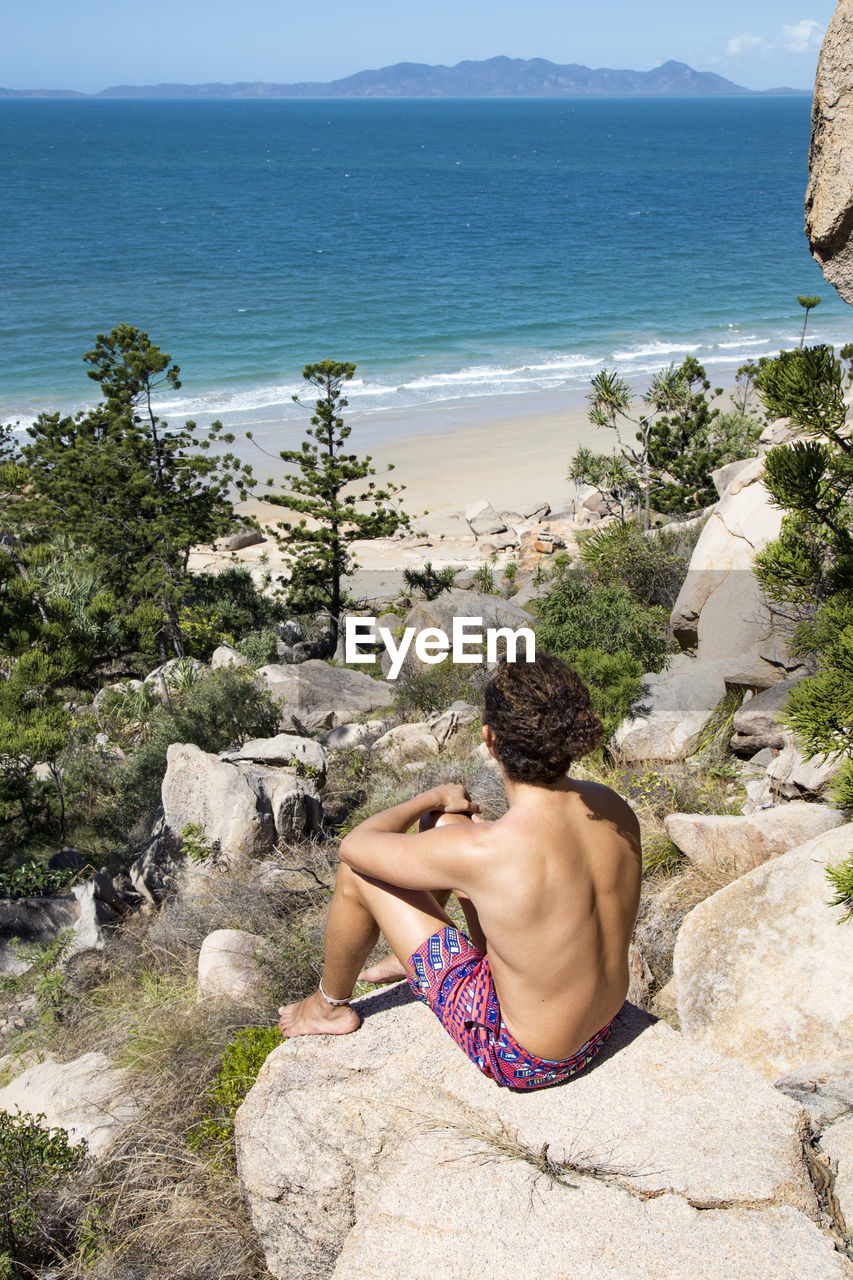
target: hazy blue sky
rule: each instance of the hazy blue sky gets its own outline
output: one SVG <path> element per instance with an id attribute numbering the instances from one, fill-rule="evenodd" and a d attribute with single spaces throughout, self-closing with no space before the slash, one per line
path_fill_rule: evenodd
<path id="1" fill-rule="evenodd" d="M 677 0 L 647 4 L 637 0 L 320 0 L 142 0 L 0 0 L 0 86 L 8 88 L 58 87 L 92 91 L 120 83 L 332 80 L 365 68 L 406 61 L 448 64 L 502 54 L 519 57 L 546 57 L 556 62 L 647 69 L 673 58 L 703 70 L 713 70 L 750 88 L 780 85 L 811 89 L 820 41 L 836 5 L 830 0 L 724 0 L 697 6 Z"/>

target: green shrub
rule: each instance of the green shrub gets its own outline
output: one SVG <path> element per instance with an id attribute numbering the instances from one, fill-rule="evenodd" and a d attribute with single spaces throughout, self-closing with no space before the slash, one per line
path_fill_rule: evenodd
<path id="1" fill-rule="evenodd" d="M 564 563 L 558 565 L 549 590 L 539 603 L 539 622 L 536 629 L 537 645 L 571 662 L 577 651 L 596 649 L 611 655 L 627 653 L 647 672 L 660 671 L 674 646 L 667 636 L 668 614 L 662 607 L 644 605 L 621 583 L 597 583 L 583 570 Z"/>
<path id="2" fill-rule="evenodd" d="M 277 634 L 274 628 L 268 627 L 253 631 L 234 642 L 233 646 L 240 654 L 248 659 L 252 667 L 256 669 L 275 662 L 277 658 Z"/>
<path id="3" fill-rule="evenodd" d="M 422 570 L 412 569 L 405 569 L 403 575 L 404 583 L 408 592 L 412 593 L 417 592 L 427 601 L 432 601 L 445 591 L 452 589 L 454 581 L 455 570 L 450 566 L 440 570 L 434 569 L 430 561 L 426 561 Z"/>
<path id="4" fill-rule="evenodd" d="M 238 747 L 250 739 L 274 736 L 278 732 L 281 712 L 267 690 L 255 681 L 251 672 L 233 667 L 213 671 L 187 689 L 172 693 L 171 707 L 157 706 L 152 709 L 146 728 L 146 737 L 126 763 L 117 766 L 117 807 L 120 825 L 128 832 L 140 816 L 157 808 L 161 784 L 166 770 L 166 756 L 169 744 L 190 742 L 209 754 Z"/>
<path id="5" fill-rule="evenodd" d="M 853 807 L 853 597 L 847 591 L 839 593 L 822 605 L 812 620 L 798 628 L 796 650 L 800 655 L 817 654 L 820 666 L 815 674 L 800 681 L 788 696 L 786 722 L 800 737 L 812 753 L 841 756 L 841 769 L 832 786 L 835 801 L 845 808 Z"/>
<path id="6" fill-rule="evenodd" d="M 203 825 L 199 823 L 190 823 L 181 829 L 181 843 L 182 849 L 191 862 L 198 864 L 215 858 L 219 850 L 217 842 L 213 844 L 206 839 Z"/>
<path id="7" fill-rule="evenodd" d="M 443 712 L 457 699 L 477 705 L 482 701 L 482 693 L 488 674 L 482 664 L 456 664 L 445 658 L 441 663 L 429 666 L 421 666 L 414 662 L 405 662 L 394 685 L 394 710 L 401 718 L 408 721 L 421 721 L 436 712 Z"/>
<path id="8" fill-rule="evenodd" d="M 85 1144 L 72 1148 L 65 1130 L 46 1126 L 44 1115 L 12 1114 L 0 1111 L 0 1276 L 27 1276 L 36 1274 L 31 1268 L 50 1258 L 57 1224 L 55 1193 L 72 1172 L 79 1170 L 86 1160 Z"/>
<path id="9" fill-rule="evenodd" d="M 481 564 L 474 574 L 474 581 L 478 590 L 484 594 L 494 594 L 496 589 L 495 584 L 494 574 L 489 564 Z"/>
<path id="10" fill-rule="evenodd" d="M 190 1149 L 204 1152 L 215 1166 L 233 1165 L 234 1159 L 233 1125 L 236 1113 L 255 1081 L 260 1070 L 269 1054 L 282 1042 L 282 1036 L 277 1027 L 250 1027 L 239 1031 L 222 1055 L 220 1069 L 207 1091 L 204 1105 L 212 1114 L 204 1117 L 194 1125 L 189 1134 Z"/>
<path id="11" fill-rule="evenodd" d="M 579 560 L 597 584 L 619 585 L 628 590 L 640 604 L 663 607 L 671 612 L 686 577 L 691 556 L 701 531 L 698 526 L 660 530 L 645 535 L 634 522 L 612 524 L 583 536 Z"/>
<path id="12" fill-rule="evenodd" d="M 763 428 L 762 422 L 736 409 L 720 413 L 714 420 L 711 432 L 712 445 L 719 453 L 716 462 L 716 468 L 737 460 L 746 459 L 755 455 L 757 443 Z"/>
<path id="13" fill-rule="evenodd" d="M 840 923 L 844 923 L 853 919 L 853 853 L 842 864 L 826 867 L 826 876 L 835 892 L 835 896 L 830 905 L 844 907 L 846 912 L 842 917 Z"/>
<path id="14" fill-rule="evenodd" d="M 248 569 L 233 567 L 218 573 L 199 573 L 192 576 L 190 589 L 179 614 L 187 653 L 204 661 L 208 660 L 214 649 L 225 640 L 235 645 L 248 633 L 260 630 L 283 618 L 286 612 L 281 602 L 271 599 L 259 590 Z"/>
<path id="15" fill-rule="evenodd" d="M 610 738 L 641 695 L 643 665 L 624 650 L 611 655 L 599 649 L 578 649 L 567 659 L 588 687 L 593 707 L 603 724 L 606 741 Z"/>
<path id="16" fill-rule="evenodd" d="M 29 861 L 15 867 L 0 872 L 0 898 L 15 899 L 24 897 L 54 895 L 62 892 L 78 874 L 72 869 L 52 870 L 46 864 Z"/>

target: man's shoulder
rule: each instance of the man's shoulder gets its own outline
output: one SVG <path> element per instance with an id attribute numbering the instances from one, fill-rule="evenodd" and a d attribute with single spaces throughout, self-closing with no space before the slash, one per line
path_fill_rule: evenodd
<path id="1" fill-rule="evenodd" d="M 618 821 L 627 834 L 639 836 L 639 823 L 634 811 L 628 802 L 616 791 L 604 784 L 589 780 L 576 780 L 574 787 L 592 813 L 596 816 Z"/>

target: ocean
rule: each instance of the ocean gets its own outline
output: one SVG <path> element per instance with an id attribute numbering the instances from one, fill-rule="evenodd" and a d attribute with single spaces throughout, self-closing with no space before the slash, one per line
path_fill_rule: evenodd
<path id="1" fill-rule="evenodd" d="M 823 296 L 808 325 L 811 339 L 844 343 L 853 336 L 849 313 L 810 257 L 803 230 L 810 100 L 796 98 L 425 101 L 0 101 L 0 248 L 3 286 L 0 313 L 0 416 L 26 425 L 41 410 L 71 411 L 94 402 L 82 357 L 99 333 L 124 320 L 141 327 L 182 366 L 182 388 L 159 405 L 167 417 L 214 418 L 276 438 L 279 428 L 306 420 L 290 397 L 302 389 L 301 367 L 328 356 L 358 364 L 348 397 L 353 411 L 379 421 L 390 409 L 398 432 L 410 409 L 500 401 L 539 392 L 577 402 L 600 367 L 616 368 L 638 386 L 655 370 L 692 352 L 715 383 L 731 381 L 740 362 L 798 343 L 803 316 L 797 294 Z"/>

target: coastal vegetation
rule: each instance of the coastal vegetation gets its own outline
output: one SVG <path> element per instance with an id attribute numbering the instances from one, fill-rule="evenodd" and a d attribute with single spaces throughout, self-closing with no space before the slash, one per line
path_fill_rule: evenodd
<path id="1" fill-rule="evenodd" d="M 720 389 L 713 390 L 702 365 L 690 355 L 678 366 L 672 364 L 656 373 L 638 406 L 628 382 L 616 372 L 604 369 L 591 380 L 589 419 L 594 425 L 615 432 L 619 449 L 609 456 L 579 450 L 572 462 L 569 475 L 576 482 L 593 483 L 611 497 L 623 520 L 629 503 L 635 504 L 637 520 L 645 531 L 651 526 L 652 509 L 678 518 L 697 513 L 717 500 L 711 473 L 726 463 L 751 456 L 761 427 L 738 408 L 723 412 L 711 402 L 723 395 Z"/>
<path id="2" fill-rule="evenodd" d="M 277 540 L 289 559 L 290 573 L 287 589 L 287 606 L 297 613 L 315 615 L 322 611 L 328 619 L 327 654 L 336 652 L 340 615 L 347 601 L 342 581 L 354 568 L 347 548 L 356 540 L 390 536 L 410 523 L 395 499 L 401 488 L 391 482 L 377 489 L 370 457 L 361 458 L 343 449 L 352 431 L 340 415 L 348 403 L 342 391 L 355 372 L 355 364 L 328 360 L 305 366 L 302 377 L 319 392 L 301 449 L 281 451 L 280 458 L 296 470 L 285 479 L 286 492 L 265 495 L 268 502 L 301 515 L 299 522 L 283 521 L 278 526 Z M 359 494 L 348 493 L 349 485 L 367 478 L 366 488 Z"/>
<path id="3" fill-rule="evenodd" d="M 92 353 L 106 398 L 84 432 L 80 464 L 67 457 L 76 446 L 75 418 L 55 436 L 40 425 L 21 451 L 8 429 L 0 434 L 0 663 L 0 851 L 6 896 L 62 891 L 75 873 L 46 870 L 47 855 L 60 841 L 72 843 L 89 867 L 106 864 L 127 891 L 129 860 L 150 842 L 171 744 L 194 744 L 210 756 L 280 733 L 282 709 L 253 670 L 275 660 L 302 613 L 329 644 L 329 622 L 346 609 L 347 548 L 354 538 L 407 527 L 392 487 L 367 485 L 355 509 L 345 488 L 371 476 L 370 461 L 345 452 L 344 390 L 355 366 L 326 361 L 305 370 L 319 394 L 306 446 L 282 455 L 294 477 L 276 502 L 302 518 L 279 535 L 296 560 L 290 596 L 282 603 L 235 567 L 216 576 L 188 571 L 190 527 L 176 518 L 182 492 L 207 536 L 233 528 L 231 499 L 252 480 L 233 463 L 196 468 L 192 434 L 172 436 L 152 411 L 152 396 L 178 370 L 139 333 L 124 326 Z M 3 1034 L 9 1073 L 53 1054 L 62 1064 L 97 1051 L 125 1072 L 139 1106 L 97 1162 L 35 1117 L 23 1117 L 3 1135 L 33 1189 L 0 1258 L 10 1278 L 49 1272 L 60 1280 L 197 1280 L 212 1275 L 258 1280 L 268 1275 L 234 1176 L 234 1115 L 277 1039 L 275 1005 L 312 991 L 321 962 L 322 921 L 332 891 L 337 840 L 362 818 L 422 788 L 452 779 L 466 784 L 491 819 L 506 810 L 501 779 L 477 752 L 482 668 L 444 664 L 402 668 L 386 723 L 369 726 L 369 748 L 330 750 L 321 829 L 228 867 L 200 823 L 182 825 L 182 855 L 203 886 L 123 914 L 101 950 L 70 956 L 66 936 L 30 955 L 30 971 L 0 981 L 0 1011 L 25 1011 Z M 674 393 L 646 435 L 648 488 L 637 487 L 637 464 L 624 452 L 607 464 L 627 475 L 623 517 L 578 534 L 578 552 L 550 556 L 533 601 L 538 645 L 570 660 L 588 683 L 608 736 L 637 702 L 643 675 L 662 671 L 676 648 L 670 622 L 703 522 L 692 520 L 644 530 L 629 508 L 659 516 L 677 489 L 680 515 L 702 510 L 708 481 L 700 467 L 726 457 L 730 442 L 703 377 L 660 378 Z M 847 355 L 808 349 L 765 362 L 754 375 L 769 414 L 786 413 L 810 438 L 767 455 L 767 487 L 787 513 L 780 538 L 759 557 L 757 571 L 770 598 L 799 626 L 797 643 L 816 668 L 789 700 L 789 721 L 811 749 L 846 753 L 838 797 L 853 805 L 849 759 L 853 754 L 853 625 L 850 529 L 851 463 L 843 403 Z M 696 866 L 671 840 L 664 822 L 675 812 L 727 818 L 741 813 L 749 772 L 730 753 L 732 721 L 744 691 L 731 689 L 710 717 L 689 760 L 629 763 L 607 748 L 581 764 L 577 775 L 608 784 L 630 799 L 642 827 L 646 886 L 637 936 L 645 977 L 632 997 L 650 1008 L 671 977 L 674 938 L 686 911 L 737 876 L 734 865 Z M 199 1000 L 198 961 L 203 940 L 219 929 L 252 931 L 264 948 L 254 995 L 241 1001 Z M 96 465 L 95 437 L 102 441 L 113 483 L 138 483 L 144 531 L 127 537 L 150 570 L 111 562 L 125 553 L 99 516 L 85 524 L 84 509 L 99 493 L 87 471 Z M 467 714 L 436 756 L 406 761 L 375 746 L 385 727 L 417 727 L 455 702 L 468 703 Z M 451 574 L 428 563 L 408 575 L 406 587 L 428 603 L 453 585 Z M 832 889 L 843 908 L 851 902 L 850 861 L 831 870 Z M 735 450 L 755 439 L 756 421 L 736 409 Z M 474 587 L 497 592 L 498 562 L 484 561 Z M 223 640 L 247 665 L 206 666 Z M 535 575 L 512 560 L 503 583 L 528 587 Z M 663 463 L 682 438 L 694 452 L 690 467 Z M 106 495 L 112 518 L 132 522 L 133 509 Z M 75 519 L 51 528 L 64 501 Z M 243 488 L 225 487 L 225 475 L 243 476 Z M 361 501 L 376 508 L 360 524 Z"/>
<path id="4" fill-rule="evenodd" d="M 766 595 L 796 623 L 794 650 L 814 663 L 814 674 L 801 681 L 787 702 L 790 724 L 813 751 L 841 757 L 843 763 L 835 785 L 836 798 L 843 806 L 853 807 L 853 448 L 846 420 L 845 387 L 853 386 L 853 347 L 844 347 L 837 357 L 830 347 L 818 346 L 785 352 L 759 370 L 758 386 L 769 414 L 788 417 L 807 437 L 769 452 L 765 461 L 765 483 L 776 505 L 785 511 L 781 534 L 756 557 L 755 572 Z"/>
<path id="5" fill-rule="evenodd" d="M 537 644 L 571 663 L 588 684 L 596 711 L 601 716 L 608 738 L 641 694 L 641 675 L 662 670 L 669 655 L 678 650 L 669 630 L 669 616 L 681 586 L 700 530 L 696 526 L 658 530 L 645 535 L 635 523 L 614 523 L 583 537 L 577 563 L 563 555 L 556 557 L 548 587 L 538 603 Z"/>

